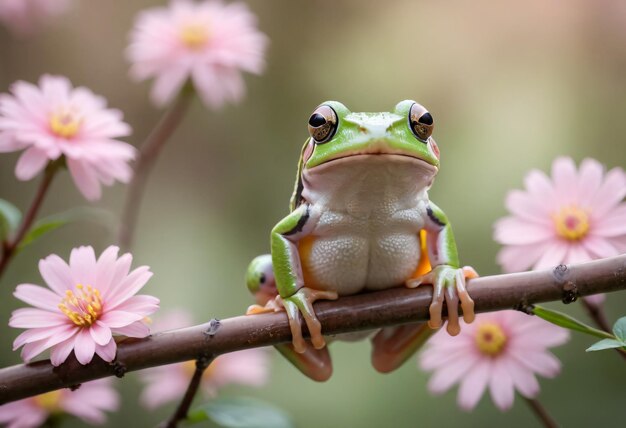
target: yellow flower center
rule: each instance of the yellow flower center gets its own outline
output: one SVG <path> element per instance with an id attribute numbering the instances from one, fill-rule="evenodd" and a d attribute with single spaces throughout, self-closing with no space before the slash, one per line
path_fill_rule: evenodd
<path id="1" fill-rule="evenodd" d="M 52 413 L 53 412 L 60 410 L 61 390 L 57 390 L 46 393 L 33 397 L 34 400 L 37 406 Z"/>
<path id="2" fill-rule="evenodd" d="M 494 356 L 498 355 L 503 349 L 506 343 L 506 337 L 501 327 L 495 323 L 485 322 L 478 326 L 478 329 L 475 337 L 475 341 L 478 348 L 484 355 Z"/>
<path id="3" fill-rule="evenodd" d="M 556 229 L 558 235 L 566 239 L 574 241 L 582 238 L 589 232 L 589 222 L 587 213 L 583 210 L 575 206 L 568 206 L 562 208 L 554 217 L 554 221 Z"/>
<path id="4" fill-rule="evenodd" d="M 78 132 L 82 123 L 82 118 L 74 111 L 66 109 L 61 109 L 51 115 L 49 123 L 51 131 L 58 136 L 64 138 L 73 138 Z"/>
<path id="5" fill-rule="evenodd" d="M 183 27 L 180 36 L 182 41 L 188 48 L 193 49 L 198 49 L 204 46 L 208 40 L 210 35 L 209 31 L 207 27 L 199 24 L 190 24 Z"/>
<path id="6" fill-rule="evenodd" d="M 77 284 L 75 292 L 71 290 L 66 290 L 66 296 L 58 306 L 61 311 L 76 325 L 82 327 L 89 327 L 98 319 L 102 311 L 102 299 L 99 290 L 88 285 L 86 288 L 81 284 Z"/>

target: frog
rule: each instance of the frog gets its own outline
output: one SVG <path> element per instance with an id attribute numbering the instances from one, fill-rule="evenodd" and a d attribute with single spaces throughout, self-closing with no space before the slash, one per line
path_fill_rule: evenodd
<path id="1" fill-rule="evenodd" d="M 447 332 L 454 336 L 460 332 L 459 303 L 464 321 L 470 324 L 474 319 L 474 302 L 468 292 L 467 282 L 478 275 L 474 269 L 460 264 L 456 243 L 449 220 L 443 211 L 429 199 L 428 193 L 440 168 L 440 151 L 433 137 L 434 121 L 432 114 L 415 100 L 400 101 L 390 112 L 352 112 L 339 101 L 326 101 L 315 108 L 308 120 L 308 136 L 300 152 L 295 183 L 287 215 L 275 225 L 270 234 L 271 253 L 257 257 L 249 264 L 245 282 L 257 301 L 248 309 L 247 314 L 284 311 L 288 318 L 292 342 L 275 347 L 303 373 L 314 380 L 323 381 L 331 376 L 332 366 L 321 324 L 315 312 L 314 301 L 333 300 L 350 295 L 402 286 L 412 288 L 425 284 L 432 284 L 433 294 L 427 322 L 385 328 L 360 334 L 339 335 L 333 340 L 357 340 L 370 336 L 373 345 L 372 364 L 376 370 L 386 373 L 399 367 L 444 323 L 443 308 L 447 307 Z M 301 330 L 305 322 L 310 338 L 306 341 Z"/>

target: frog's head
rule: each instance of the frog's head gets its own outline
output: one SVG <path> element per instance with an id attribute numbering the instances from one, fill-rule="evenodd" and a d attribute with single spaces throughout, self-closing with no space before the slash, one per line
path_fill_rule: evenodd
<path id="1" fill-rule="evenodd" d="M 316 108 L 309 119 L 308 126 L 310 137 L 303 150 L 302 157 L 304 169 L 310 170 L 316 167 L 336 160 L 359 155 L 390 155 L 410 157 L 430 165 L 436 173 L 439 166 L 439 150 L 431 135 L 434 125 L 432 116 L 426 109 L 415 101 L 406 100 L 397 104 L 392 112 L 370 113 L 353 113 L 342 104 L 335 101 L 326 101 Z"/>

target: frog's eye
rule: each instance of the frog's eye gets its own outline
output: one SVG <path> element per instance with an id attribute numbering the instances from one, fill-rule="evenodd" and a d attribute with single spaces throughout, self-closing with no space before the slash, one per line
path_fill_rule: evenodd
<path id="1" fill-rule="evenodd" d="M 409 121 L 411 129 L 415 136 L 422 141 L 426 142 L 433 132 L 434 124 L 432 116 L 424 107 L 417 103 L 416 103 L 411 106 L 409 117 Z"/>
<path id="2" fill-rule="evenodd" d="M 311 115 L 308 122 L 308 130 L 310 135 L 317 144 L 325 143 L 331 139 L 335 132 L 337 127 L 337 116 L 334 110 L 329 105 L 321 105 Z"/>

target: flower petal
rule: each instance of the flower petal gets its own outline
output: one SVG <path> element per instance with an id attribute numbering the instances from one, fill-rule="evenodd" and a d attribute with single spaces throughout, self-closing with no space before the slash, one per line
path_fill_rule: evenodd
<path id="1" fill-rule="evenodd" d="M 123 327 L 115 328 L 114 330 L 115 334 L 122 335 L 130 337 L 141 338 L 146 337 L 150 335 L 150 330 L 148 326 L 142 321 L 137 321 L 133 323 Z"/>
<path id="2" fill-rule="evenodd" d="M 75 286 L 72 273 L 68 265 L 58 255 L 53 254 L 39 261 L 39 269 L 42 276 L 50 288 L 56 293 L 63 298 L 65 297 L 65 291 L 71 289 Z"/>
<path id="3" fill-rule="evenodd" d="M 117 347 L 115 340 L 111 339 L 107 344 L 103 346 L 101 345 L 97 345 L 95 351 L 103 360 L 107 362 L 111 362 L 115 359 Z"/>
<path id="4" fill-rule="evenodd" d="M 112 335 L 111 329 L 103 323 L 96 321 L 96 323 L 92 324 L 89 329 L 90 334 L 95 343 L 102 346 L 107 345 L 111 341 Z"/>
<path id="5" fill-rule="evenodd" d="M 56 367 L 64 363 L 71 352 L 74 348 L 75 338 L 71 336 L 70 338 L 54 346 L 51 351 L 50 356 L 51 364 Z"/>
<path id="6" fill-rule="evenodd" d="M 490 393 L 493 403 L 502 411 L 508 410 L 512 406 L 514 398 L 514 390 L 513 381 L 511 375 L 508 371 L 504 360 L 500 358 L 494 360 L 492 367 L 491 375 L 489 383 Z"/>
<path id="7" fill-rule="evenodd" d="M 83 246 L 72 249 L 70 256 L 70 261 L 69 265 L 73 275 L 74 284 L 81 284 L 85 286 L 91 285 L 92 286 L 96 285 L 94 281 L 95 280 L 96 266 L 96 259 L 94 251 L 91 246 Z"/>
<path id="8" fill-rule="evenodd" d="M 552 226 L 552 220 L 550 217 L 550 213 L 545 206 L 535 199 L 528 193 L 520 190 L 513 190 L 508 192 L 505 203 L 508 210 L 517 217 L 527 221 L 528 222 L 548 226 Z"/>
<path id="9" fill-rule="evenodd" d="M 428 385 L 429 391 L 434 394 L 440 394 L 450 389 L 453 385 L 461 380 L 463 376 L 470 372 L 479 361 L 479 357 L 470 353 L 464 358 L 455 362 L 455 364 L 451 364 L 444 368 L 437 370 L 430 379 Z"/>
<path id="10" fill-rule="evenodd" d="M 467 411 L 471 410 L 476 406 L 483 394 L 487 386 L 490 376 L 490 367 L 491 365 L 489 360 L 480 360 L 466 375 L 466 376 L 461 379 L 457 399 L 458 406 Z"/>
<path id="11" fill-rule="evenodd" d="M 95 351 L 96 344 L 91 335 L 88 329 L 84 328 L 76 334 L 74 345 L 74 352 L 76 357 L 80 364 L 85 365 L 91 362 L 93 358 Z"/>
<path id="12" fill-rule="evenodd" d="M 528 222 L 515 217 L 505 217 L 496 222 L 494 228 L 494 239 L 501 244 L 510 245 L 527 245 L 545 241 L 555 238 L 555 233 L 554 228 L 539 224 Z"/>
<path id="13" fill-rule="evenodd" d="M 115 307 L 109 307 L 109 309 L 114 309 L 123 311 L 130 312 L 146 316 L 150 315 L 158 310 L 160 302 L 158 298 L 152 296 L 146 295 L 136 295 L 131 297 L 127 300 L 119 304 Z"/>
<path id="14" fill-rule="evenodd" d="M 60 312 L 55 313 L 34 308 L 21 308 L 14 311 L 9 321 L 9 326 L 17 328 L 30 328 L 53 327 L 69 323 L 70 322 L 68 318 Z"/>
<path id="15" fill-rule="evenodd" d="M 602 218 L 598 215 L 594 215 L 594 224 L 592 230 L 593 236 L 604 237 L 613 237 L 626 235 L 626 203 L 623 203 L 614 208 L 610 212 L 606 212 Z"/>
<path id="16" fill-rule="evenodd" d="M 20 157 L 16 165 L 15 172 L 16 176 L 19 180 L 26 181 L 30 180 L 43 170 L 48 162 L 48 158 L 44 152 L 35 147 L 31 147 L 24 152 Z"/>
<path id="17" fill-rule="evenodd" d="M 556 195 L 559 205 L 570 205 L 578 202 L 578 188 L 576 185 L 578 182 L 578 176 L 575 163 L 570 157 L 560 157 L 555 159 L 552 165 L 552 176 Z"/>
<path id="18" fill-rule="evenodd" d="M 31 284 L 19 284 L 13 294 L 17 298 L 37 308 L 55 312 L 58 312 L 58 306 L 60 302 L 59 296 L 51 291 L 43 287 Z"/>
<path id="19" fill-rule="evenodd" d="M 87 200 L 94 201 L 100 199 L 101 195 L 101 187 L 96 174 L 94 170 L 89 168 L 89 167 L 85 162 L 68 158 L 67 161 L 68 168 L 72 176 L 74 182 L 80 191 Z"/>
<path id="20" fill-rule="evenodd" d="M 591 205 L 594 214 L 601 218 L 611 211 L 614 207 L 622 201 L 626 195 L 626 175 L 621 168 L 613 168 L 606 174 L 605 179 L 600 188 L 594 195 Z"/>
<path id="21" fill-rule="evenodd" d="M 134 270 L 113 290 L 112 290 L 108 297 L 108 307 L 114 308 L 127 300 L 141 289 L 153 275 L 148 266 L 141 266 Z"/>
<path id="22" fill-rule="evenodd" d="M 99 321 L 110 328 L 115 329 L 128 326 L 128 325 L 145 318 L 141 315 L 123 311 L 110 311 L 105 313 L 100 317 Z"/>

